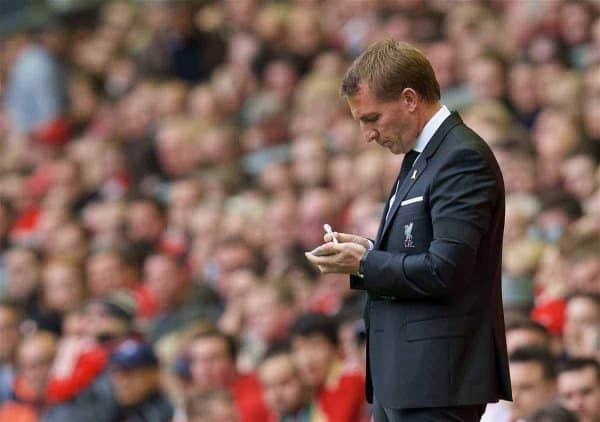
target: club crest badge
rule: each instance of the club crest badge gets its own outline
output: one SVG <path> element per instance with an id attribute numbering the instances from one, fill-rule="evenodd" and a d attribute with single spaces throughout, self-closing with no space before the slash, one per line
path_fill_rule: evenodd
<path id="1" fill-rule="evenodd" d="M 404 225 L 404 230 L 405 234 L 404 245 L 407 248 L 412 248 L 414 247 L 412 231 L 413 230 L 414 222 L 410 222 L 409 224 Z"/>

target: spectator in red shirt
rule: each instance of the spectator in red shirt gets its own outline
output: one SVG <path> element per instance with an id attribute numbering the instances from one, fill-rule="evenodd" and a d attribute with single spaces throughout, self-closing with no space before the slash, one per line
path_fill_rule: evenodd
<path id="1" fill-rule="evenodd" d="M 210 329 L 197 335 L 188 346 L 186 358 L 189 371 L 189 387 L 201 391 L 209 391 L 223 389 L 230 391 L 234 399 L 241 422 L 264 422 L 269 420 L 269 412 L 264 402 L 262 390 L 256 375 L 252 373 L 242 374 L 237 371 L 235 365 L 237 353 L 237 348 L 234 339 L 217 330 Z"/>
<path id="2" fill-rule="evenodd" d="M 291 336 L 292 352 L 302 380 L 312 389 L 314 399 L 318 406 L 318 411 L 323 412 L 330 421 L 343 422 L 353 422 L 360 419 L 362 409 L 365 404 L 364 387 L 364 375 L 358 372 L 344 370 L 338 351 L 338 336 L 337 325 L 332 318 L 322 314 L 314 313 L 307 313 L 298 317 L 291 329 Z"/>
<path id="3" fill-rule="evenodd" d="M 276 414 L 271 420 L 281 422 L 304 421 L 315 421 L 325 417 L 317 414 L 317 406 L 312 400 L 311 390 L 300 379 L 298 369 L 289 351 L 282 349 L 272 349 L 267 353 L 258 370 L 260 379 L 264 392 L 265 401 Z"/>
<path id="4" fill-rule="evenodd" d="M 125 340 L 131 337 L 133 329 L 134 303 L 130 297 L 123 293 L 118 293 L 102 300 L 95 300 L 89 303 L 82 318 L 86 333 L 82 336 L 68 335 L 61 340 L 59 348 L 47 389 L 48 400 L 54 403 L 68 401 L 72 399 L 82 392 L 96 380 L 105 369 L 109 357 L 113 350 Z"/>

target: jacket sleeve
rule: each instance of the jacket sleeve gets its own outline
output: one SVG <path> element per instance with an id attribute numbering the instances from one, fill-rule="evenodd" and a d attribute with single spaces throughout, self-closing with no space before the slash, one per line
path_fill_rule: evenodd
<path id="1" fill-rule="evenodd" d="M 453 152 L 440 169 L 430 188 L 430 208 L 433 230 L 433 239 L 426 252 L 418 254 L 395 253 L 387 251 L 375 250 L 370 251 L 363 264 L 363 278 L 351 276 L 351 287 L 366 290 L 374 295 L 392 296 L 400 299 L 425 298 L 442 298 L 451 296 L 465 287 L 473 270 L 481 237 L 489 227 L 499 192 L 498 180 L 486 161 L 474 150 L 462 149 Z"/>

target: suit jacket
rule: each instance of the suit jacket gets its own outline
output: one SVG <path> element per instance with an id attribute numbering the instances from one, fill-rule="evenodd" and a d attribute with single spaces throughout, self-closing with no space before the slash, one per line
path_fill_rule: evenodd
<path id="1" fill-rule="evenodd" d="M 378 400 L 383 406 L 393 408 L 420 408 L 455 406 L 487 403 L 502 399 L 511 400 L 511 393 L 501 295 L 501 263 L 505 205 L 503 178 L 495 158 L 486 143 L 463 123 L 458 114 L 453 113 L 439 127 L 399 188 L 387 222 L 385 209 L 373 250 L 369 252 L 362 265 L 363 277 L 350 276 L 351 288 L 366 290 L 370 296 L 364 312 L 368 333 L 367 356 L 367 398 L 371 403 L 374 390 Z"/>

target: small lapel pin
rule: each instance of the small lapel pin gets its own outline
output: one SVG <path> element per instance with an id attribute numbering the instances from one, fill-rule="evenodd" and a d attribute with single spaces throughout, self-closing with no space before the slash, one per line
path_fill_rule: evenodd
<path id="1" fill-rule="evenodd" d="M 416 179 L 417 171 L 416 169 L 415 169 L 412 174 L 411 179 L 411 180 L 415 180 Z"/>

